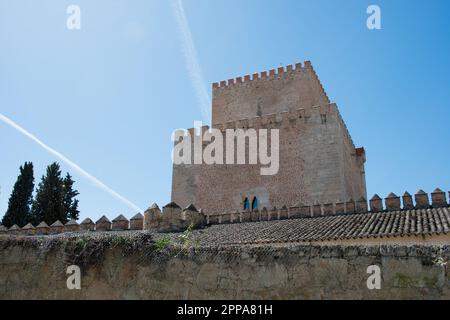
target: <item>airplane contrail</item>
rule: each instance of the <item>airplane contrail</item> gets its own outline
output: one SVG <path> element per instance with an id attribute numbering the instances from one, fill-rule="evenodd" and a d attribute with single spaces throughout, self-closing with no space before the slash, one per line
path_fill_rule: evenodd
<path id="1" fill-rule="evenodd" d="M 199 102 L 204 123 L 209 123 L 210 119 L 210 114 L 211 102 L 203 77 L 199 63 L 197 58 L 197 54 L 187 18 L 183 6 L 182 0 L 174 0 L 173 7 L 178 25 L 182 41 L 184 54 L 186 61 L 186 67 L 187 67 L 189 76 L 191 80 Z"/>
<path id="2" fill-rule="evenodd" d="M 110 194 L 114 197 L 122 202 L 134 210 L 140 212 L 144 212 L 143 210 L 129 200 L 122 196 L 95 177 L 70 160 L 65 156 L 49 146 L 43 142 L 34 135 L 16 123 L 12 120 L 0 113 L 0 120 L 18 131 L 28 138 L 30 139 L 46 150 L 48 152 L 58 158 L 69 166 L 75 170 L 80 174 L 89 180 L 95 185 Z"/>

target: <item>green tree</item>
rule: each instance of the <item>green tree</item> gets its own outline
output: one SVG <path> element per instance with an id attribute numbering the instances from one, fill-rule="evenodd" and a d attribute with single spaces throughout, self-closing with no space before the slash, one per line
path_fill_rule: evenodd
<path id="1" fill-rule="evenodd" d="M 63 183 L 64 185 L 64 195 L 63 202 L 66 218 L 66 219 L 70 220 L 72 219 L 77 220 L 79 215 L 78 205 L 79 201 L 75 198 L 79 193 L 78 191 L 73 188 L 74 182 L 76 181 L 74 181 L 69 173 L 67 173 Z"/>
<path id="2" fill-rule="evenodd" d="M 30 210 L 32 202 L 32 196 L 34 188 L 34 181 L 33 164 L 30 162 L 25 162 L 23 166 L 20 167 L 20 173 L 13 188 L 8 204 L 8 208 L 2 220 L 2 224 L 8 228 L 15 224 L 22 227 L 31 221 Z"/>
<path id="3" fill-rule="evenodd" d="M 43 221 L 50 225 L 57 220 L 59 220 L 63 223 L 67 222 L 64 205 L 64 181 L 61 176 L 61 172 L 59 164 L 56 162 L 47 167 L 46 175 L 42 177 L 41 182 L 39 183 L 35 198 L 32 207 L 32 220 L 35 225 Z"/>

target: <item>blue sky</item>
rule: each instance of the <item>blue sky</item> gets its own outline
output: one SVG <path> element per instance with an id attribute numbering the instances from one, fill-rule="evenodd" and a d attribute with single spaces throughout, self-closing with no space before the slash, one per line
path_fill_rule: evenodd
<path id="1" fill-rule="evenodd" d="M 203 120 L 198 81 L 195 85 L 186 56 L 185 33 L 181 32 L 172 1 L 126 0 L 70 0 L 0 0 L 0 112 L 64 155 L 136 205 L 144 209 L 154 202 L 163 205 L 170 201 L 171 179 L 171 134 L 174 129 L 192 127 L 194 120 Z M 384 197 L 391 191 L 400 194 L 407 190 L 412 193 L 420 189 L 430 192 L 435 188 L 450 189 L 450 172 L 448 168 L 450 128 L 450 34 L 450 1 L 378 1 L 350 0 L 346 1 L 184 0 L 183 5 L 192 37 L 201 78 L 208 94 L 213 82 L 306 60 L 311 60 L 331 100 L 337 103 L 356 145 L 365 147 L 367 155 L 366 174 L 369 197 L 376 193 Z M 47 165 L 58 159 L 5 123 L 0 122 L 0 216 L 6 211 L 7 201 L 21 165 L 26 161 L 34 162 L 37 185 Z M 79 191 L 81 217 L 98 218 L 104 214 L 111 218 L 121 213 L 129 217 L 136 211 L 61 162 L 63 170 L 73 174 Z M 366 8 L 371 4 L 379 4 L 382 14 L 382 30 L 368 30 Z M 66 9 L 72 3 L 81 8 L 81 30 L 71 31 L 66 28 Z"/>

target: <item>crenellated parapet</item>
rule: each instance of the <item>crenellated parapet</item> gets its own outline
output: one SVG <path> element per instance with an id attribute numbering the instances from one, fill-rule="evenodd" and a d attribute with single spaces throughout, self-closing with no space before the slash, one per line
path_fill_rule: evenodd
<path id="1" fill-rule="evenodd" d="M 310 62 L 306 62 L 304 68 L 300 62 L 294 65 L 287 65 L 286 68 L 282 66 L 276 69 L 271 69 L 267 71 L 258 72 L 251 74 L 253 75 L 248 74 L 244 76 L 240 76 L 235 78 L 231 78 L 231 79 L 213 83 L 212 86 L 213 90 L 227 88 L 235 86 L 253 84 L 259 81 L 274 79 L 278 79 L 283 76 L 292 76 L 303 71 L 307 69 L 313 70 Z"/>
<path id="2" fill-rule="evenodd" d="M 206 214 L 206 221 L 207 225 L 231 223 L 279 220 L 287 219 L 306 218 L 311 218 L 325 216 L 339 215 L 366 214 L 382 212 L 392 212 L 408 210 L 439 208 L 449 207 L 450 205 L 447 201 L 446 193 L 437 188 L 431 195 L 431 202 L 428 194 L 421 190 L 415 194 L 416 203 L 414 205 L 412 196 L 407 191 L 403 197 L 403 206 L 400 197 L 391 192 L 384 200 L 377 195 L 373 196 L 368 203 L 366 199 L 362 198 L 356 200 L 340 201 L 331 203 L 319 204 L 318 203 L 307 205 L 300 203 L 295 206 L 269 209 L 264 207 L 260 210 L 212 214 Z M 448 192 L 449 197 L 450 199 L 450 192 Z"/>
<path id="3" fill-rule="evenodd" d="M 143 215 L 138 213 L 129 220 L 121 214 L 111 221 L 104 215 L 95 224 L 89 217 L 79 224 L 73 219 L 64 225 L 59 220 L 49 226 L 43 221 L 35 227 L 30 222 L 22 228 L 16 225 L 9 228 L 0 225 L 0 235 L 25 236 L 57 234 L 71 232 L 116 231 L 131 230 L 143 230 L 162 233 L 171 232 L 182 232 L 191 227 L 197 229 L 211 225 L 237 223 L 270 221 L 277 220 L 308 218 L 342 215 L 365 214 L 384 212 L 394 212 L 416 210 L 428 210 L 434 208 L 446 208 L 450 207 L 447 196 L 450 200 L 450 192 L 446 193 L 437 187 L 430 195 L 420 190 L 413 196 L 406 191 L 401 198 L 392 192 L 383 199 L 376 194 L 368 201 L 363 198 L 356 200 L 339 201 L 321 204 L 317 203 L 311 204 L 298 203 L 293 206 L 284 206 L 280 208 L 275 207 L 270 209 L 264 207 L 260 210 L 250 210 L 219 213 L 204 213 L 192 204 L 183 209 L 177 204 L 172 202 L 164 206 L 162 210 L 155 204 L 148 208 Z M 449 214 L 447 209 L 443 214 Z"/>
<path id="4" fill-rule="evenodd" d="M 184 209 L 172 202 L 163 207 L 162 212 L 158 206 L 159 205 L 154 204 L 144 212 L 144 230 L 160 232 L 180 232 L 186 230 L 188 227 L 197 228 L 204 226 L 206 221 L 205 216 L 202 212 L 196 209 L 194 205 L 190 205 Z"/>
<path id="5" fill-rule="evenodd" d="M 136 230 L 143 230 L 143 215 L 138 213 L 129 220 L 125 216 L 120 215 L 113 219 L 112 222 L 105 216 L 103 216 L 94 223 L 90 218 L 86 218 L 80 224 L 75 220 L 71 220 L 64 224 L 58 220 L 51 224 L 50 226 L 44 221 L 35 226 L 29 223 L 22 228 L 16 225 L 15 225 L 8 229 L 0 224 L 0 234 L 28 236 L 37 235 L 48 235 L 65 233 L 80 232 L 109 231 Z"/>
<path id="6" fill-rule="evenodd" d="M 282 80 L 288 78 L 293 78 L 306 72 L 311 74 L 314 80 L 320 89 L 322 94 L 326 97 L 328 103 L 331 103 L 320 80 L 315 71 L 310 61 L 305 61 L 304 64 L 300 63 L 296 63 L 295 65 L 290 64 L 286 66 L 282 66 L 267 71 L 257 72 L 250 75 L 250 74 L 216 82 L 212 84 L 213 91 L 213 95 L 225 90 L 242 86 L 257 86 L 266 81 Z"/>
<path id="7" fill-rule="evenodd" d="M 276 69 L 246 75 L 242 77 L 233 78 L 226 81 L 215 82 L 212 86 L 212 122 L 213 124 L 250 118 L 256 115 L 262 116 L 270 114 L 302 108 L 308 109 L 317 105 L 325 105 L 331 103 L 310 61 L 306 61 L 303 66 L 300 62 L 294 65 L 281 66 Z"/>

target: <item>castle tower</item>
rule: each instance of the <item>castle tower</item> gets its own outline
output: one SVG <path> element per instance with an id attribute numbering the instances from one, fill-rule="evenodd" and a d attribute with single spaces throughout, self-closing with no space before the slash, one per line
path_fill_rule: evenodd
<path id="1" fill-rule="evenodd" d="M 224 131 L 228 129 L 279 129 L 279 170 L 277 174 L 265 176 L 260 173 L 261 164 L 226 165 L 186 164 L 173 165 L 172 201 L 184 207 L 192 203 L 207 213 L 218 213 L 255 208 L 259 209 L 307 204 L 337 202 L 345 202 L 351 199 L 367 198 L 364 172 L 365 152 L 363 148 L 355 148 L 349 133 L 336 105 L 329 100 L 310 62 L 305 62 L 303 66 L 299 64 L 255 74 L 213 84 L 212 119 L 212 127 Z"/>

